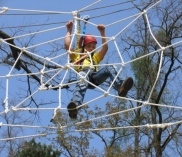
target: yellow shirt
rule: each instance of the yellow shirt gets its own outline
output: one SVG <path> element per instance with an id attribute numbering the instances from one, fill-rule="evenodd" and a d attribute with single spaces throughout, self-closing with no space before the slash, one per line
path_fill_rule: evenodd
<path id="1" fill-rule="evenodd" d="M 87 54 L 72 54 L 71 56 L 71 60 L 74 64 L 75 65 L 79 65 L 81 66 L 76 66 L 73 68 L 77 71 L 81 71 L 82 69 L 90 67 L 91 63 L 90 58 L 89 56 L 85 57 L 84 59 L 79 61 L 79 59 L 85 55 Z M 92 56 L 92 61 L 93 65 L 98 65 L 100 63 L 101 59 L 100 59 L 98 54 L 96 51 Z M 97 69 L 96 70 L 97 72 L 98 68 L 99 67 L 94 66 L 93 68 Z"/>

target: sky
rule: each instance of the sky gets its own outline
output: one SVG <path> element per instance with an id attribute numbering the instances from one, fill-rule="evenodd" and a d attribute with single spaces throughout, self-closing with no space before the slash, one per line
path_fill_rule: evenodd
<path id="1" fill-rule="evenodd" d="M 83 0 L 75 1 L 77 0 L 51 0 L 33 0 L 29 1 L 21 0 L 0 0 L 0 7 L 6 7 L 9 9 L 0 15 L 0 24 L 3 29 L 6 33 L 11 35 L 16 36 L 13 31 L 12 27 L 29 26 L 23 31 L 20 30 L 21 35 L 27 34 L 31 32 L 42 31 L 47 29 L 51 29 L 62 26 L 64 27 L 56 30 L 52 30 L 47 32 L 38 34 L 35 36 L 33 45 L 39 44 L 45 42 L 65 36 L 66 30 L 65 26 L 66 22 L 73 19 L 72 11 L 77 11 L 94 3 L 97 0 L 91 0 L 87 1 Z M 95 25 L 101 24 L 108 25 L 106 28 L 106 35 L 109 39 L 114 36 L 123 29 L 125 30 L 121 33 L 125 33 L 128 30 L 124 28 L 134 19 L 125 20 L 109 26 L 109 24 L 133 15 L 140 12 L 136 11 L 138 10 L 128 9 L 132 7 L 131 3 L 119 4 L 116 6 L 99 9 L 95 8 L 100 8 L 104 6 L 110 6 L 117 3 L 124 2 L 118 0 L 114 1 L 106 0 L 102 0 L 87 9 L 95 9 L 79 13 L 82 16 L 89 15 L 90 19 L 88 21 L 94 24 L 87 24 L 87 28 L 86 33 L 95 35 L 99 37 L 99 33 Z M 25 76 L 19 77 L 11 77 L 9 80 L 9 86 L 8 93 L 9 99 L 16 99 L 17 103 L 15 106 L 22 101 L 26 91 L 23 90 L 28 86 L 19 79 L 26 80 Z M 59 91 L 40 91 L 33 96 L 39 102 L 43 101 L 48 102 L 52 100 L 59 103 Z M 116 47 L 113 42 L 109 42 L 109 50 L 106 57 L 108 59 L 103 61 L 103 63 L 109 62 L 109 63 L 113 64 L 117 61 L 119 57 L 116 50 Z M 41 123 L 36 124 L 39 125 L 46 126 L 51 125 L 50 120 L 52 118 L 53 110 L 40 111 Z M 69 102 L 72 93 L 65 90 L 61 90 L 61 107 L 66 108 L 66 106 Z M 36 46 L 37 52 L 43 56 L 48 56 L 50 51 L 52 47 L 48 43 L 40 46 Z M 89 89 L 85 97 L 84 102 L 91 100 L 103 94 L 97 91 L 91 91 Z M 1 96 L 1 100 L 4 100 L 6 96 L 6 78 L 1 77 L 0 80 L 1 90 L 0 88 Z M 5 76 L 10 72 L 10 68 L 4 66 L 0 66 L 0 76 Z M 114 99 L 110 97 L 101 99 L 90 104 L 92 105 L 99 104 L 104 105 L 104 103 Z M 19 47 L 22 47 L 21 41 L 26 43 L 29 37 L 23 37 L 18 40 L 14 40 Z M 62 12 L 62 14 L 37 14 L 41 12 L 41 11 Z M 51 108 L 56 108 L 58 105 L 58 103 L 54 103 L 42 107 Z M 18 70 L 13 69 L 12 74 L 19 74 L 24 72 Z M 123 77 L 126 77 L 128 69 L 126 67 L 122 73 Z M 129 61 L 128 57 L 121 53 L 123 58 L 125 62 Z M 120 39 L 118 35 L 116 39 L 118 46 L 120 46 Z M 57 41 L 59 44 L 63 44 L 64 38 Z M 98 46 L 102 44 L 98 37 Z M 64 50 L 60 50 L 60 54 L 65 52 Z M 35 92 L 39 87 L 34 87 Z M 34 13 L 37 15 L 30 15 L 30 13 Z M 28 133 L 32 131 L 31 129 L 28 129 Z M 24 111 L 25 115 L 29 112 Z M 43 25 L 48 23 L 50 25 Z M 19 98 L 16 96 L 19 95 Z M 3 109 L 0 111 L 3 112 Z M 32 26 L 37 25 L 39 26 Z"/>

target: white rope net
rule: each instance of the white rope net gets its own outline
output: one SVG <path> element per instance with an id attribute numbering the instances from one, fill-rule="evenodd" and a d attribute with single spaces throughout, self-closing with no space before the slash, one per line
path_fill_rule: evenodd
<path id="1" fill-rule="evenodd" d="M 0 80 L 5 92 L 3 100 L 3 108 L 0 113 L 1 117 L 3 117 L 13 112 L 23 112 L 31 115 L 32 112 L 42 112 L 42 116 L 45 116 L 45 121 L 43 124 L 37 125 L 30 123 L 25 124 L 11 123 L 2 120 L 0 124 L 1 128 L 6 127 L 17 127 L 22 129 L 35 130 L 37 133 L 33 134 L 26 132 L 24 136 L 18 136 L 1 138 L 0 141 L 12 140 L 26 138 L 38 137 L 56 134 L 58 129 L 65 129 L 70 127 L 70 125 L 65 125 L 51 126 L 48 120 L 56 116 L 57 111 L 63 111 L 67 112 L 66 106 L 70 99 L 69 97 L 65 96 L 67 92 L 63 87 L 75 85 L 78 81 L 67 82 L 70 76 L 70 73 L 75 74 L 79 74 L 74 69 L 75 63 L 70 63 L 69 58 L 69 52 L 65 51 L 55 55 L 53 54 L 40 54 L 33 51 L 38 48 L 40 49 L 44 46 L 59 42 L 63 44 L 65 36 L 63 33 L 59 38 L 49 39 L 46 41 L 21 47 L 10 44 L 7 41 L 11 39 L 17 40 L 32 36 L 37 36 L 46 33 L 51 33 L 58 30 L 61 31 L 66 32 L 65 22 L 62 26 L 45 29 L 28 33 L 24 33 L 7 39 L 1 39 L 1 43 L 7 45 L 14 47 L 20 50 L 18 57 L 10 69 L 7 73 L 1 73 Z M 119 66 L 118 75 L 122 72 L 123 68 L 132 63 L 148 56 L 160 52 L 160 63 L 158 72 L 147 100 L 143 101 L 138 100 L 128 97 L 121 98 L 115 93 L 111 92 L 113 83 L 116 77 L 107 89 L 93 85 L 100 95 L 94 95 L 94 98 L 86 100 L 80 107 L 83 107 L 92 103 L 96 103 L 107 98 L 116 98 L 127 101 L 144 104 L 137 107 L 129 108 L 125 110 L 80 121 L 73 122 L 72 125 L 78 125 L 115 115 L 127 113 L 140 108 L 144 108 L 151 105 L 168 108 L 182 109 L 182 107 L 151 103 L 150 99 L 157 82 L 160 75 L 163 57 L 163 53 L 166 49 L 176 45 L 180 45 L 182 41 L 178 41 L 166 47 L 162 47 L 154 35 L 152 30 L 148 15 L 152 8 L 159 4 L 162 1 L 160 0 L 144 10 L 123 18 L 118 17 L 114 22 L 105 25 L 107 31 L 107 28 L 125 23 L 125 26 L 116 33 L 106 37 L 108 44 L 113 44 L 116 50 L 115 54 L 120 61 L 111 63 L 102 63 L 98 65 L 90 65 L 101 67 L 111 65 Z M 141 16 L 145 16 L 150 34 L 160 49 L 158 49 L 135 59 L 126 61 L 122 53 L 119 48 L 119 41 L 117 41 L 121 34 L 134 24 Z M 16 9 L 5 7 L 0 7 L 2 15 L 12 11 L 14 12 L 31 13 L 37 13 L 69 15 L 76 21 L 74 27 L 75 28 L 71 36 L 72 40 L 70 45 L 74 48 L 74 43 L 77 35 L 84 35 L 77 32 L 77 21 L 84 22 L 86 21 L 82 18 L 78 18 L 76 15 L 92 6 L 96 5 L 101 1 L 97 1 L 77 11 L 66 12 L 48 11 L 36 10 Z M 28 96 L 24 97 L 27 91 L 23 91 L 20 84 L 20 90 L 18 102 L 13 104 L 10 100 L 15 89 L 19 85 L 18 81 L 28 76 L 29 77 L 33 76 L 34 75 L 40 78 L 40 85 L 37 85 Z M 15 66 L 19 59 L 23 59 L 25 55 L 29 55 L 44 63 L 43 65 L 39 64 L 37 69 L 42 69 L 39 71 L 35 70 L 31 74 L 24 71 L 19 72 L 15 70 Z M 134 128 L 139 128 L 143 127 L 150 128 L 161 128 L 170 126 L 181 123 L 182 121 L 176 121 L 172 123 L 155 124 L 146 124 L 138 126 L 127 126 L 108 128 L 98 128 L 83 130 L 73 130 L 69 132 L 94 131 L 111 130 L 115 129 Z M 35 107 L 31 107 L 26 104 L 32 103 L 32 97 L 39 98 L 39 94 L 44 97 L 43 99 L 52 97 L 57 103 L 54 102 L 50 103 L 52 107 L 43 106 Z M 96 29 L 98 23 L 93 23 L 91 19 L 90 21 L 87 21 L 87 27 L 92 27 Z M 51 129 L 56 131 L 47 131 L 43 133 L 39 133 L 39 129 Z M 54 115 L 51 117 L 46 117 L 47 112 Z M 100 40 L 102 37 L 98 35 L 94 36 Z M 53 66 L 54 68 L 47 68 L 47 64 Z M 81 81 L 89 81 L 80 75 L 82 77 Z M 101 48 L 102 44 L 97 46 L 97 50 Z M 56 88 L 58 89 L 56 91 L 52 90 Z M 127 20 L 131 21 L 126 24 Z M 52 82 L 54 82 L 54 86 L 52 86 Z M 49 93 L 44 96 L 47 91 Z M 55 84 L 54 80 L 57 80 Z M 69 92 L 70 96 L 71 92 Z"/>

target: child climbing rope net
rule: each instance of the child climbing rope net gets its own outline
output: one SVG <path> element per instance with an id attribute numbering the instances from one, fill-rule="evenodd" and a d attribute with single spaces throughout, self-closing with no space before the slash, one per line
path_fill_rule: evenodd
<path id="1" fill-rule="evenodd" d="M 93 65 L 97 65 L 103 60 L 106 53 L 108 49 L 108 45 L 106 41 L 105 34 L 105 26 L 101 24 L 100 23 L 97 27 L 99 31 L 102 38 L 102 48 L 97 52 L 95 52 L 97 41 L 95 37 L 91 35 L 86 35 L 81 37 L 79 42 L 80 44 L 79 48 L 81 48 L 81 53 L 83 53 L 84 54 L 80 54 L 70 53 L 75 51 L 70 47 L 71 40 L 70 36 L 71 36 L 73 24 L 71 20 L 66 24 L 67 28 L 67 31 L 65 39 L 65 47 L 68 52 L 69 50 L 71 61 L 75 63 L 73 64 L 79 65 L 79 67 L 75 67 L 77 72 L 78 72 L 77 80 L 79 81 L 76 85 L 71 101 L 68 105 L 68 110 L 70 118 L 76 119 L 77 117 L 77 106 L 78 106 L 82 105 L 85 93 L 87 88 L 94 88 L 94 85 L 98 86 L 104 82 L 107 78 L 111 78 L 111 81 L 115 80 L 114 83 L 114 88 L 118 91 L 118 95 L 122 97 L 125 97 L 127 93 L 131 88 L 133 84 L 133 79 L 130 77 L 123 81 L 121 77 L 116 77 L 117 75 L 117 71 L 114 66 L 105 66 L 105 67 L 98 70 L 96 66 Z M 87 80 L 82 80 L 83 78 Z"/>

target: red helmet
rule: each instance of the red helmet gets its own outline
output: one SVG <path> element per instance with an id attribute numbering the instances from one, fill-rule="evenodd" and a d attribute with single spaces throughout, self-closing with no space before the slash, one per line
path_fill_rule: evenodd
<path id="1" fill-rule="evenodd" d="M 92 42 L 95 42 L 97 45 L 97 41 L 95 37 L 89 34 L 85 36 L 83 36 L 81 37 L 79 42 L 79 46 L 81 49 L 82 46 Z"/>
<path id="2" fill-rule="evenodd" d="M 87 43 L 95 42 L 97 45 L 97 41 L 96 38 L 91 35 L 86 35 L 84 38 L 84 45 L 89 44 Z"/>

